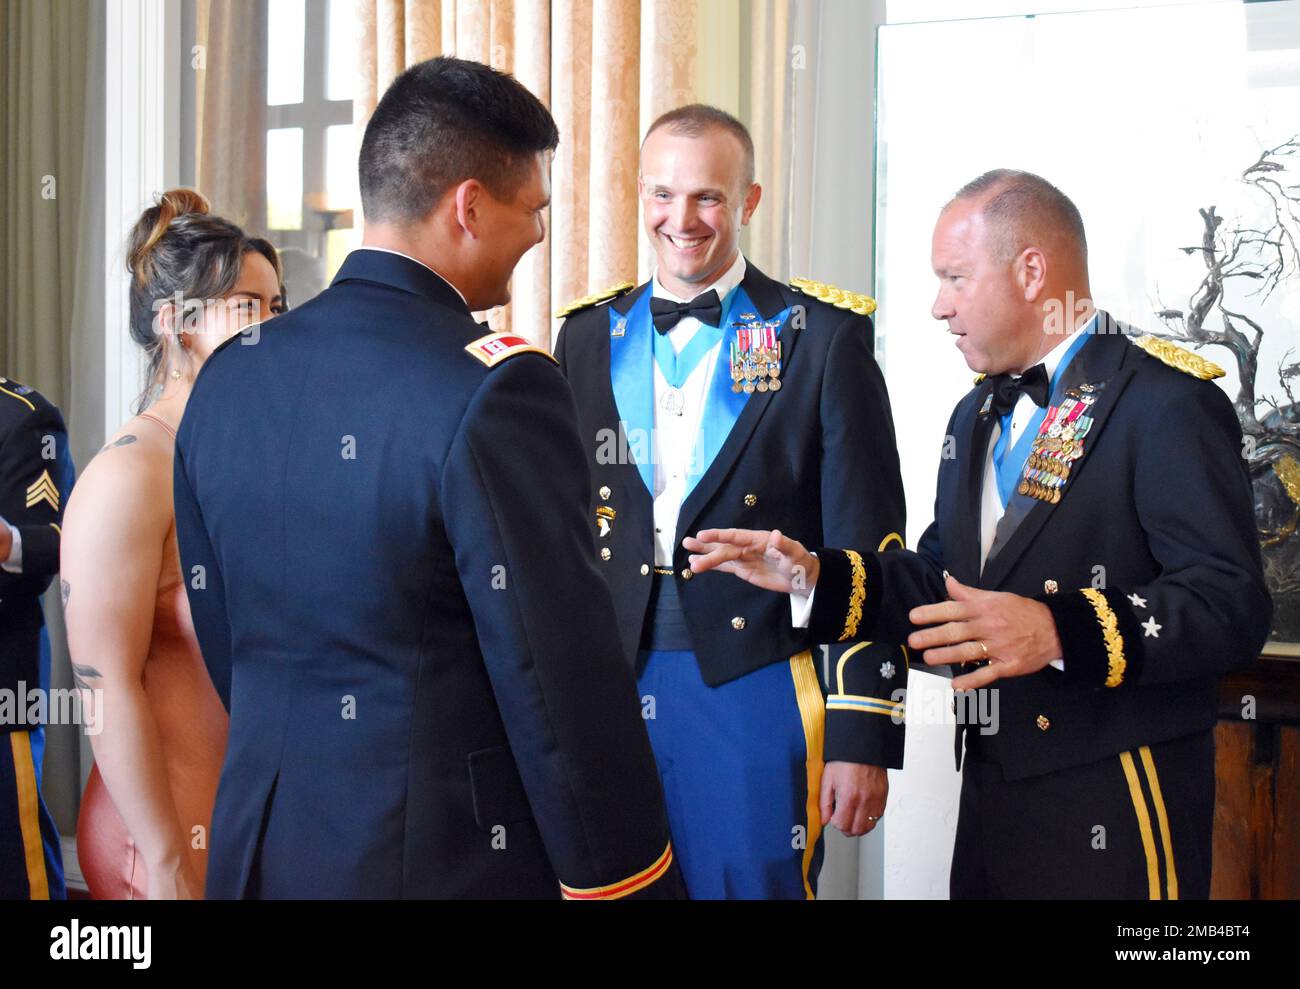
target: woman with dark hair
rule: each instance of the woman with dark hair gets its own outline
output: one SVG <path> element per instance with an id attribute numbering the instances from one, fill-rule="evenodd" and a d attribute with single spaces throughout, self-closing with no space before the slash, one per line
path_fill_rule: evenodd
<path id="1" fill-rule="evenodd" d="M 216 346 L 252 326 L 242 343 L 256 343 L 262 322 L 285 309 L 278 254 L 267 241 L 247 236 L 237 225 L 211 214 L 206 199 L 192 190 L 166 191 L 136 222 L 129 239 L 130 330 L 147 358 L 147 386 L 132 417 L 91 462 L 77 484 L 66 511 L 61 554 L 62 589 L 74 678 L 94 718 L 90 730 L 95 761 L 82 801 L 77 834 L 79 864 L 94 898 L 202 898 L 208 833 L 229 721 L 205 668 L 193 628 L 178 557 L 172 496 L 174 437 L 198 371 Z"/>

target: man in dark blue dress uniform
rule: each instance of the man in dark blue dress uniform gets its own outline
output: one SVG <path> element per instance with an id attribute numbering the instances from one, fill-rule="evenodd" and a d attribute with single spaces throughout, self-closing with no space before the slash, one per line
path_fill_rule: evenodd
<path id="1" fill-rule="evenodd" d="M 0 899 L 62 898 L 65 894 L 59 835 L 40 793 L 45 727 L 28 723 L 31 694 L 49 688 L 50 652 L 41 599 L 58 570 L 62 512 L 75 477 L 63 419 L 57 407 L 28 386 L 0 376 L 0 688 L 13 702 L 0 708 L 15 715 L 0 722 Z"/>
<path id="2" fill-rule="evenodd" d="M 836 647 L 826 659 L 830 691 L 824 698 L 819 674 L 824 658 L 791 629 L 791 605 L 716 575 L 693 581 L 681 535 L 711 525 L 775 526 L 820 542 L 837 533 L 876 548 L 902 545 L 903 497 L 888 397 L 872 352 L 872 299 L 802 279 L 786 285 L 769 278 L 739 252 L 739 234 L 759 203 L 750 136 L 741 122 L 716 108 L 694 105 L 668 112 L 652 125 L 642 146 L 640 188 L 647 236 L 656 252 L 653 280 L 593 296 L 570 307 L 555 351 L 574 389 L 592 477 L 589 524 L 610 585 L 629 664 L 635 664 L 679 857 L 692 898 L 804 898 L 813 896 L 826 823 L 851 836 L 868 832 L 885 811 L 888 767 L 902 766 L 904 728 L 892 692 L 905 684 L 906 664 L 898 644 Z"/>
<path id="3" fill-rule="evenodd" d="M 852 614 L 860 636 L 906 636 L 929 664 L 979 664 L 958 678 L 957 760 L 964 769 L 951 879 L 954 898 L 1205 898 L 1209 894 L 1215 785 L 1213 732 L 1218 677 L 1254 661 L 1268 634 L 1272 606 L 1263 579 L 1241 431 L 1230 399 L 1210 380 L 1224 372 L 1200 356 L 1121 324 L 1091 304 L 1083 223 L 1071 200 L 1038 176 L 1001 169 L 972 181 L 943 209 L 933 238 L 933 266 L 941 284 L 932 315 L 947 322 L 968 365 L 984 373 L 955 409 L 946 434 L 955 452 L 941 461 L 934 520 L 914 552 L 876 554 L 873 547 L 817 550 L 815 558 L 779 533 L 703 531 L 687 542 L 697 569 L 723 568 L 771 590 L 792 590 L 787 575 L 797 565 L 813 589 L 809 633 L 813 641 L 843 629 Z M 970 712 L 998 710 L 991 734 Z M 1000 691 L 996 708 L 978 694 Z"/>
<path id="4" fill-rule="evenodd" d="M 587 476 L 570 390 L 551 356 L 518 336 L 489 333 L 470 313 L 508 302 L 510 274 L 522 253 L 542 240 L 555 126 L 545 108 L 514 79 L 472 62 L 440 57 L 409 68 L 385 93 L 367 127 L 359 161 L 366 234 L 327 290 L 256 336 L 232 337 L 203 367 L 178 435 L 175 478 L 178 537 L 194 619 L 205 660 L 231 712 L 229 744 L 212 823 L 207 893 L 211 897 L 505 897 L 597 899 L 681 893 L 652 753 L 585 522 Z"/>

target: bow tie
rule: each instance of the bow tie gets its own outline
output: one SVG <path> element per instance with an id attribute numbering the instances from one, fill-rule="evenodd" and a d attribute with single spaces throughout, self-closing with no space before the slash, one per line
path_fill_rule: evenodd
<path id="1" fill-rule="evenodd" d="M 1017 378 L 1005 373 L 994 376 L 990 379 L 992 386 L 992 403 L 991 408 L 994 414 L 1001 417 L 1009 413 L 1018 400 L 1021 393 L 1027 394 L 1039 407 L 1047 407 L 1049 399 L 1049 379 L 1043 364 L 1038 364 L 1031 368 Z"/>
<path id="2" fill-rule="evenodd" d="M 654 325 L 659 334 L 666 333 L 671 329 L 684 317 L 690 316 L 711 326 L 718 326 L 722 317 L 722 306 L 716 290 L 710 290 L 685 303 L 679 303 L 655 297 L 650 298 L 650 308 Z"/>

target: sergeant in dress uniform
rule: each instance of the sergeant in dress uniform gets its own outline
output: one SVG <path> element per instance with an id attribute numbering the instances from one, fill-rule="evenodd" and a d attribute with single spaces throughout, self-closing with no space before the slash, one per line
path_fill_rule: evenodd
<path id="1" fill-rule="evenodd" d="M 970 368 L 986 373 L 957 405 L 947 430 L 957 456 L 941 461 L 934 521 L 913 553 L 878 554 L 858 548 L 806 550 L 780 533 L 703 531 L 687 541 L 694 570 L 726 569 L 757 585 L 788 592 L 794 566 L 813 587 L 809 630 L 814 640 L 855 623 L 857 636 L 907 636 L 928 664 L 977 664 L 952 682 L 959 691 L 1000 690 L 1000 724 L 988 735 L 961 712 L 992 709 L 973 694 L 958 694 L 957 764 L 964 769 L 951 878 L 953 898 L 1205 898 L 1209 894 L 1215 785 L 1213 732 L 1218 677 L 1254 661 L 1268 634 L 1272 606 L 1263 578 L 1239 423 L 1228 396 L 1210 381 L 1224 372 L 1201 356 L 1122 324 L 1090 302 L 1083 222 L 1070 199 L 1037 175 L 999 169 L 970 182 L 942 211 L 933 239 L 933 265 L 941 284 L 932 315 L 947 322 Z"/>
<path id="2" fill-rule="evenodd" d="M 407 69 L 388 89 L 367 125 L 358 164 L 366 223 L 362 248 L 349 255 L 328 289 L 257 336 L 232 337 L 203 365 L 180 428 L 175 457 L 175 506 L 180 551 L 201 652 L 230 710 L 229 742 L 212 823 L 207 884 L 208 897 L 504 897 L 601 899 L 681 895 L 660 785 L 585 519 L 588 479 L 569 389 L 551 356 L 518 336 L 488 332 L 470 314 L 509 301 L 509 278 L 520 255 L 543 239 L 549 156 L 559 137 L 548 111 L 514 79 L 475 62 L 438 57 Z"/>
<path id="3" fill-rule="evenodd" d="M 63 507 L 73 484 L 74 471 L 60 410 L 30 387 L 0 376 L 0 687 L 14 702 L 7 708 L 16 715 L 0 723 L 0 899 L 44 899 L 65 897 L 59 834 L 40 794 L 44 738 L 44 726 L 27 724 L 30 694 L 49 688 L 50 652 L 41 599 L 59 568 L 59 546 Z"/>
<path id="4" fill-rule="evenodd" d="M 856 836 L 869 831 L 884 812 L 888 768 L 902 765 L 903 729 L 891 692 L 905 683 L 905 663 L 898 645 L 839 647 L 829 654 L 830 695 L 824 699 L 818 671 L 823 659 L 791 625 L 791 605 L 714 574 L 695 580 L 680 539 L 703 526 L 776 526 L 820 542 L 837 533 L 882 550 L 902 544 L 903 497 L 888 398 L 872 352 L 872 299 L 815 282 L 778 283 L 757 269 L 738 249 L 739 233 L 759 203 L 750 136 L 741 122 L 716 108 L 694 105 L 668 112 L 652 125 L 643 144 L 639 189 L 657 265 L 653 281 L 600 293 L 568 306 L 555 351 L 575 393 L 592 482 L 588 523 L 613 595 L 624 650 L 637 671 L 644 714 L 662 777 L 677 851 L 692 898 L 802 898 L 814 895 L 824 823 Z"/>

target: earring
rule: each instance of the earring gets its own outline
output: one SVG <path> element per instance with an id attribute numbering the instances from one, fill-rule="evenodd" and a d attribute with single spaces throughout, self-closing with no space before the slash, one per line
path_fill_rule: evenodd
<path id="1" fill-rule="evenodd" d="M 182 372 L 178 369 L 173 369 L 171 372 L 171 377 L 175 380 L 179 380 L 182 376 Z"/>

